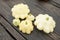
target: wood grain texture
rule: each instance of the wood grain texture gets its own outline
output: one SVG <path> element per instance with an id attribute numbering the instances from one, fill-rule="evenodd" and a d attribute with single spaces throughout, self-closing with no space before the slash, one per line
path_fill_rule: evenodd
<path id="1" fill-rule="evenodd" d="M 60 0 L 51 0 L 48 2 L 56 7 L 60 8 Z"/>
<path id="2" fill-rule="evenodd" d="M 18 30 L 19 33 L 21 33 L 25 38 L 27 38 L 27 40 L 39 40 L 40 39 L 40 40 L 45 40 L 49 38 L 49 40 L 53 40 L 50 37 L 47 36 L 44 36 L 45 34 L 44 33 L 42 34 L 42 33 L 39 32 L 35 29 L 35 31 L 33 31 L 33 33 L 31 35 L 27 35 L 22 33 L 18 30 L 18 28 L 14 27 L 16 30 Z M 4 12 L 1 11 L 1 13 L 0 14 L 2 14 L 5 19 L 8 20 L 9 23 L 12 24 L 12 19 L 14 18 L 11 15 L 10 13 L 11 11 L 9 12 L 9 10 L 7 10 L 8 6 L 6 4 L 5 7 L 7 6 L 7 8 L 6 9 L 5 8 L 4 9 L 2 9 Z M 8 11 L 6 12 L 6 10 Z M 4 3 L 5 4 L 5 3 Z M 3 7 L 4 7 L 4 6 Z M 39 34 L 40 33 L 40 34 Z M 44 35 L 43 34 L 44 34 Z M 42 35 L 43 35 L 43 36 Z"/>
<path id="3" fill-rule="evenodd" d="M 60 4 L 60 0 L 52 0 L 58 4 Z"/>
<path id="4" fill-rule="evenodd" d="M 42 11 L 43 10 L 45 14 L 47 13 L 48 14 L 54 18 L 54 19 L 57 23 L 57 26 L 58 24 L 59 23 L 58 20 L 60 20 L 60 9 L 54 6 L 47 2 L 48 3 L 42 2 L 41 2 L 34 0 L 35 1 L 31 1 L 30 3 L 27 1 L 30 5 L 31 2 L 31 4 L 36 6 L 37 9 L 38 7 L 39 12 L 41 10 Z M 58 28 L 57 30 L 56 28 L 56 32 L 58 29 L 59 33 L 58 31 L 59 34 L 60 32 L 59 30 L 59 26 L 56 27 Z M 39 10 L 39 8 L 40 8 L 40 9 Z"/>
<path id="5" fill-rule="evenodd" d="M 12 26 L 11 28 L 11 25 L 7 22 L 6 21 L 3 17 L 0 16 L 0 22 L 10 34 L 11 35 L 13 36 L 14 40 L 25 40 L 15 29 L 14 30 Z M 8 39 L 8 38 L 7 37 L 7 39 Z"/>
<path id="6" fill-rule="evenodd" d="M 0 40 L 14 40 L 6 31 L 3 27 L 4 26 L 0 25 Z"/>
<path id="7" fill-rule="evenodd" d="M 41 2 L 37 0 L 31 0 L 33 1 L 29 0 L 2 0 L 4 1 L 0 1 L 0 15 L 3 17 L 4 23 L 1 19 L 1 23 L 5 26 L 7 26 L 3 24 L 7 23 L 8 25 L 9 26 L 14 29 L 11 29 L 19 33 L 16 34 L 23 36 L 21 37 L 23 37 L 27 40 L 49 40 L 47 39 L 52 40 L 60 40 L 60 30 L 59 32 L 60 28 L 59 25 L 60 27 L 60 20 L 59 22 L 60 18 L 60 9 L 50 3 L 46 2 Z M 39 14 L 46 14 L 46 13 L 53 17 L 57 24 L 54 32 L 49 34 L 45 34 L 44 32 L 40 31 L 35 28 L 34 30 L 30 35 L 24 34 L 23 33 L 19 31 L 19 29 L 12 24 L 13 16 L 12 18 L 11 9 L 15 4 L 19 4 L 17 3 L 24 3 L 28 5 L 30 9 L 32 14 L 35 16 L 37 16 Z M 16 36 L 15 36 L 12 34 L 16 39 L 17 39 Z M 10 33 L 12 32 L 7 29 Z M 57 10 L 58 10 L 58 11 L 57 12 Z M 9 27 L 8 26 L 8 28 L 9 28 Z M 19 38 L 19 37 L 18 36 L 18 38 Z"/>

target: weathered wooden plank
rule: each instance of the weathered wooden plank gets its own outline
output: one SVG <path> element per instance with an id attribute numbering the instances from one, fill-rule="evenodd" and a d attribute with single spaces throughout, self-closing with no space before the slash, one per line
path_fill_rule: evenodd
<path id="1" fill-rule="evenodd" d="M 34 29 L 34 31 L 29 35 L 24 34 L 19 31 L 18 28 L 14 27 L 19 33 L 21 33 L 23 36 L 27 38 L 27 40 L 46 40 L 49 39 L 49 40 L 53 40 L 48 36 L 45 33 L 41 32 L 38 31 L 38 30 Z M 11 15 L 10 13 L 12 12 L 9 9 L 9 7 L 4 3 L 5 5 L 3 5 L 4 7 L 3 7 L 4 9 L 2 9 L 4 12 L 1 11 L 1 13 L 4 13 L 2 14 L 6 18 L 6 20 L 8 20 L 10 24 L 12 25 L 12 19 L 14 18 Z M 29 7 L 30 7 L 32 14 L 35 14 L 35 16 L 38 15 L 39 13 L 43 13 L 43 11 L 41 10 L 39 11 L 38 8 L 33 5 L 30 4 Z M 21 3 L 16 1 L 15 2 L 13 1 L 11 2 L 12 1 L 8 2 L 8 4 L 11 8 L 15 3 Z M 25 2 L 22 2 L 25 3 Z M 8 11 L 6 12 L 6 11 Z M 20 0 L 21 1 L 21 0 Z M 12 5 L 12 6 L 11 5 Z M 7 7 L 6 6 L 7 6 Z M 8 9 L 7 8 L 8 8 Z M 9 12 L 10 11 L 10 12 Z M 4 14 L 4 15 L 3 14 Z"/>
<path id="2" fill-rule="evenodd" d="M 36 31 L 34 31 L 34 35 L 32 34 L 31 35 L 25 35 L 22 33 L 22 35 L 24 35 L 27 38 L 27 40 L 39 40 L 40 39 L 41 40 L 40 36 L 37 36 L 37 33 L 35 33 Z M 10 18 L 12 18 L 12 16 L 8 17 L 8 15 L 7 12 L 4 11 L 4 13 L 3 13 L 4 15 L 3 15 L 5 18 L 8 18 L 8 20 L 9 22 L 12 23 L 12 22 L 10 22 L 11 19 Z M 11 14 L 8 14 L 11 15 Z M 7 17 L 6 17 L 7 16 Z"/>
<path id="3" fill-rule="evenodd" d="M 52 5 L 47 2 L 48 3 L 43 2 L 39 2 L 35 0 L 34 0 L 30 2 L 32 4 L 39 8 L 40 8 L 44 11 L 46 12 L 44 13 L 47 13 L 53 17 L 57 23 L 58 23 L 59 23 L 60 17 L 60 9 Z M 56 31 L 58 30 L 59 31 L 58 33 L 60 33 L 60 31 L 59 30 L 59 25 L 58 27 L 59 24 L 57 24 L 57 27 L 58 29 L 57 28 Z M 58 21 L 58 19 L 59 19 L 59 20 Z"/>
<path id="4" fill-rule="evenodd" d="M 60 29 L 59 25 L 60 24 L 59 21 L 57 20 L 60 20 L 60 9 L 48 3 L 45 4 L 44 2 L 44 6 L 42 3 L 42 7 L 48 11 L 52 13 L 51 14 L 58 16 L 59 17 L 55 17 L 54 15 L 54 18 L 57 23 L 57 25 L 55 31 L 58 33 L 60 33 L 59 29 L 60 31 L 59 27 Z M 59 23 L 59 24 L 58 24 L 58 23 Z"/>
<path id="5" fill-rule="evenodd" d="M 60 31 L 59 31 L 60 29 L 59 29 L 60 27 L 59 27 L 60 21 L 59 20 L 60 20 L 60 16 L 58 15 L 60 11 L 58 8 L 55 7 L 52 7 L 53 5 L 50 4 L 50 5 L 48 5 L 49 3 L 44 3 L 44 2 L 42 2 L 41 3 L 35 0 L 31 1 L 29 0 L 29 2 L 27 1 L 28 3 L 30 4 L 30 3 L 36 6 L 36 9 L 38 7 L 38 8 L 41 8 L 43 11 L 45 11 L 45 13 L 47 13 L 52 16 L 55 20 L 57 24 L 56 24 L 55 32 L 60 33 Z M 53 32 L 52 34 L 48 34 L 51 37 L 51 35 L 54 40 L 56 40 L 55 37 L 57 37 L 57 39 L 60 39 L 60 37 L 56 34 L 55 37 L 54 36 L 52 36 L 52 34 L 54 34 Z M 38 9 L 39 11 L 40 9 Z M 55 10 L 52 10 L 55 9 Z M 29 3 L 29 2 L 31 2 Z M 54 8 L 52 9 L 52 8 Z M 42 5 L 43 5 L 43 6 Z M 46 6 L 47 5 L 47 6 Z M 51 7 L 51 8 L 50 8 Z M 49 9 L 50 9 L 50 10 Z M 58 10 L 58 11 L 57 10 Z M 58 13 L 58 14 L 57 14 Z M 58 36 L 58 37 L 57 37 Z"/>
<path id="6" fill-rule="evenodd" d="M 60 0 L 50 0 L 49 3 L 59 8 L 60 8 L 60 2 L 59 4 Z"/>
<path id="7" fill-rule="evenodd" d="M 52 0 L 58 4 L 60 4 L 60 0 Z"/>
<path id="8" fill-rule="evenodd" d="M 54 39 L 52 40 L 60 40 L 60 36 L 55 33 L 49 33 L 51 34 L 47 34 L 52 38 Z"/>
<path id="9" fill-rule="evenodd" d="M 14 40 L 8 33 L 3 27 L 4 26 L 0 25 L 0 40 Z"/>
<path id="10" fill-rule="evenodd" d="M 42 2 L 40 3 L 37 1 L 36 0 L 31 1 L 29 0 L 29 2 L 26 0 L 29 4 L 30 5 L 30 3 L 33 5 L 35 5 L 37 9 L 37 7 L 40 8 L 40 9 L 38 9 L 40 11 L 40 9 L 44 11 L 43 13 L 46 13 L 52 16 L 55 20 L 56 21 L 56 25 L 57 27 L 55 28 L 55 32 L 60 33 L 60 31 L 59 31 L 60 29 L 59 29 L 60 27 L 59 27 L 60 21 L 59 20 L 60 20 L 59 12 L 60 12 L 60 9 L 56 8 L 56 7 L 53 7 L 53 9 L 50 10 L 48 10 L 49 8 L 48 7 L 52 7 L 53 5 L 52 6 L 47 5 L 50 3 L 48 3 L 46 4 L 47 6 L 44 7 L 45 4 L 44 2 L 43 3 Z M 60 37 L 56 33 L 48 34 L 49 36 L 52 36 L 53 39 L 56 40 L 56 39 L 60 39 Z M 54 36 L 52 36 L 52 34 L 56 34 L 55 37 Z M 57 38 L 55 39 L 56 36 Z M 55 8 L 55 10 L 53 10 Z M 43 4 L 41 5 L 41 4 Z M 47 7 L 45 8 L 45 7 Z M 59 10 L 57 11 L 57 10 Z M 51 12 L 51 11 L 53 11 Z M 30 3 L 29 2 L 30 2 Z M 39 3 L 39 4 L 38 4 Z M 51 4 L 50 4 L 51 5 Z M 42 5 L 43 5 L 43 6 Z M 57 14 L 58 13 L 58 14 Z M 58 37 L 57 36 L 58 36 Z"/>
<path id="11" fill-rule="evenodd" d="M 12 26 L 11 28 L 11 26 L 4 18 L 0 16 L 0 22 L 6 29 L 9 33 L 13 36 L 14 40 L 25 40 L 15 29 L 14 30 Z"/>
<path id="12" fill-rule="evenodd" d="M 38 5 L 36 6 L 35 4 L 37 3 L 34 4 L 34 2 L 33 3 L 30 3 L 27 1 L 32 13 L 35 14 L 35 16 L 40 13 L 49 13 L 51 16 L 52 16 L 57 19 L 59 16 L 58 17 L 55 17 L 56 15 L 51 12 L 48 11 L 44 12 L 40 8 L 42 8 L 41 6 L 38 6 Z M 47 37 L 50 38 L 48 36 L 46 37 L 46 36 L 44 36 L 45 34 L 42 34 L 43 36 L 41 37 L 42 39 L 44 38 L 45 40 Z M 60 23 L 59 20 L 57 20 L 58 22 L 57 22 L 57 25 Z M 32 39 L 31 37 L 27 36 L 28 38 L 27 39 L 31 38 Z M 53 35 L 52 38 L 56 38 Z M 43 7 L 44 10 L 45 11 L 45 8 Z M 12 7 L 13 5 L 11 6 L 11 4 L 9 6 L 11 6 Z M 14 2 L 14 5 L 16 2 Z M 19 3 L 18 1 L 17 3 Z M 50 13 L 52 13 L 51 15 Z M 7 9 L 6 10 L 8 11 Z M 40 34 L 39 34 L 41 36 Z M 42 37 L 44 37 L 42 38 Z M 13 4 L 13 3 L 12 4 Z M 35 5 L 35 6 L 34 5 Z M 38 6 L 38 7 L 37 6 Z M 38 8 L 39 7 L 39 8 Z M 37 32 L 37 31 L 36 31 Z M 35 32 L 34 32 L 35 33 Z M 38 32 L 39 33 L 39 32 Z M 33 35 L 33 34 L 32 34 Z M 51 36 L 51 35 L 50 36 Z M 33 39 L 34 39 L 34 38 Z"/>

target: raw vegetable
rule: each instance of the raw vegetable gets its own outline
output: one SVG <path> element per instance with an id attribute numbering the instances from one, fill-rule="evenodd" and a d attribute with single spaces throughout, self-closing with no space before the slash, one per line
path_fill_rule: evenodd
<path id="1" fill-rule="evenodd" d="M 30 11 L 28 5 L 22 3 L 20 4 L 14 5 L 14 6 L 11 11 L 12 11 L 12 16 L 16 18 L 21 18 L 22 19 L 26 18 L 28 14 Z"/>
<path id="2" fill-rule="evenodd" d="M 20 20 L 18 19 L 13 19 L 13 23 L 16 27 L 17 26 L 20 24 Z"/>
<path id="3" fill-rule="evenodd" d="M 38 30 L 43 30 L 45 33 L 49 33 L 54 31 L 55 25 L 56 24 L 53 18 L 47 14 L 42 15 L 44 14 L 38 14 L 40 15 L 36 16 L 36 21 L 34 23 L 37 27 Z"/>
<path id="4" fill-rule="evenodd" d="M 32 30 L 33 32 L 33 27 L 34 29 L 32 22 L 33 21 L 28 20 L 24 20 L 23 22 L 22 20 L 19 26 L 19 30 L 23 32 L 24 33 L 30 34 L 31 32 Z"/>

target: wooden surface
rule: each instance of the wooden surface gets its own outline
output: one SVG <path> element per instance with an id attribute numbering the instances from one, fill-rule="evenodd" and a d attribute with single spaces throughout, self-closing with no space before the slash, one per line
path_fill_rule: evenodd
<path id="1" fill-rule="evenodd" d="M 0 40 L 60 40 L 60 0 L 51 0 L 47 2 L 45 2 L 37 0 L 0 0 Z M 30 9 L 32 14 L 35 16 L 37 16 L 39 14 L 48 14 L 53 17 L 56 22 L 56 27 L 54 32 L 49 34 L 47 34 L 42 31 L 40 31 L 35 28 L 34 27 L 34 31 L 29 35 L 23 33 L 19 31 L 19 29 L 12 24 L 13 17 L 12 17 L 11 13 L 11 9 L 15 4 L 19 4 L 17 3 L 24 3 L 28 5 Z"/>

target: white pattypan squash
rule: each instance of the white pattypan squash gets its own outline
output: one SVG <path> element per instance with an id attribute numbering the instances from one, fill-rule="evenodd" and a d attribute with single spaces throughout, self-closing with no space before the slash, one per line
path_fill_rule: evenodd
<path id="1" fill-rule="evenodd" d="M 21 21 L 21 23 L 19 25 L 19 30 L 23 32 L 24 33 L 30 34 L 31 32 L 32 30 L 33 32 L 33 27 L 34 29 L 32 22 L 33 21 L 27 20 L 23 20 L 25 21 Z"/>
<path id="2" fill-rule="evenodd" d="M 48 33 L 53 32 L 56 25 L 54 24 L 56 24 L 52 17 L 47 14 L 42 15 L 44 14 L 42 14 L 38 14 L 40 15 L 36 16 L 36 19 L 34 23 L 36 25 L 38 30 L 42 30 L 46 33 Z"/>
<path id="3" fill-rule="evenodd" d="M 20 20 L 18 19 L 13 19 L 13 23 L 16 27 L 17 26 L 20 24 Z"/>
<path id="4" fill-rule="evenodd" d="M 16 18 L 21 18 L 22 19 L 26 18 L 28 14 L 30 11 L 28 5 L 22 3 L 20 4 L 14 5 L 14 6 L 11 11 L 12 11 L 12 16 Z"/>

